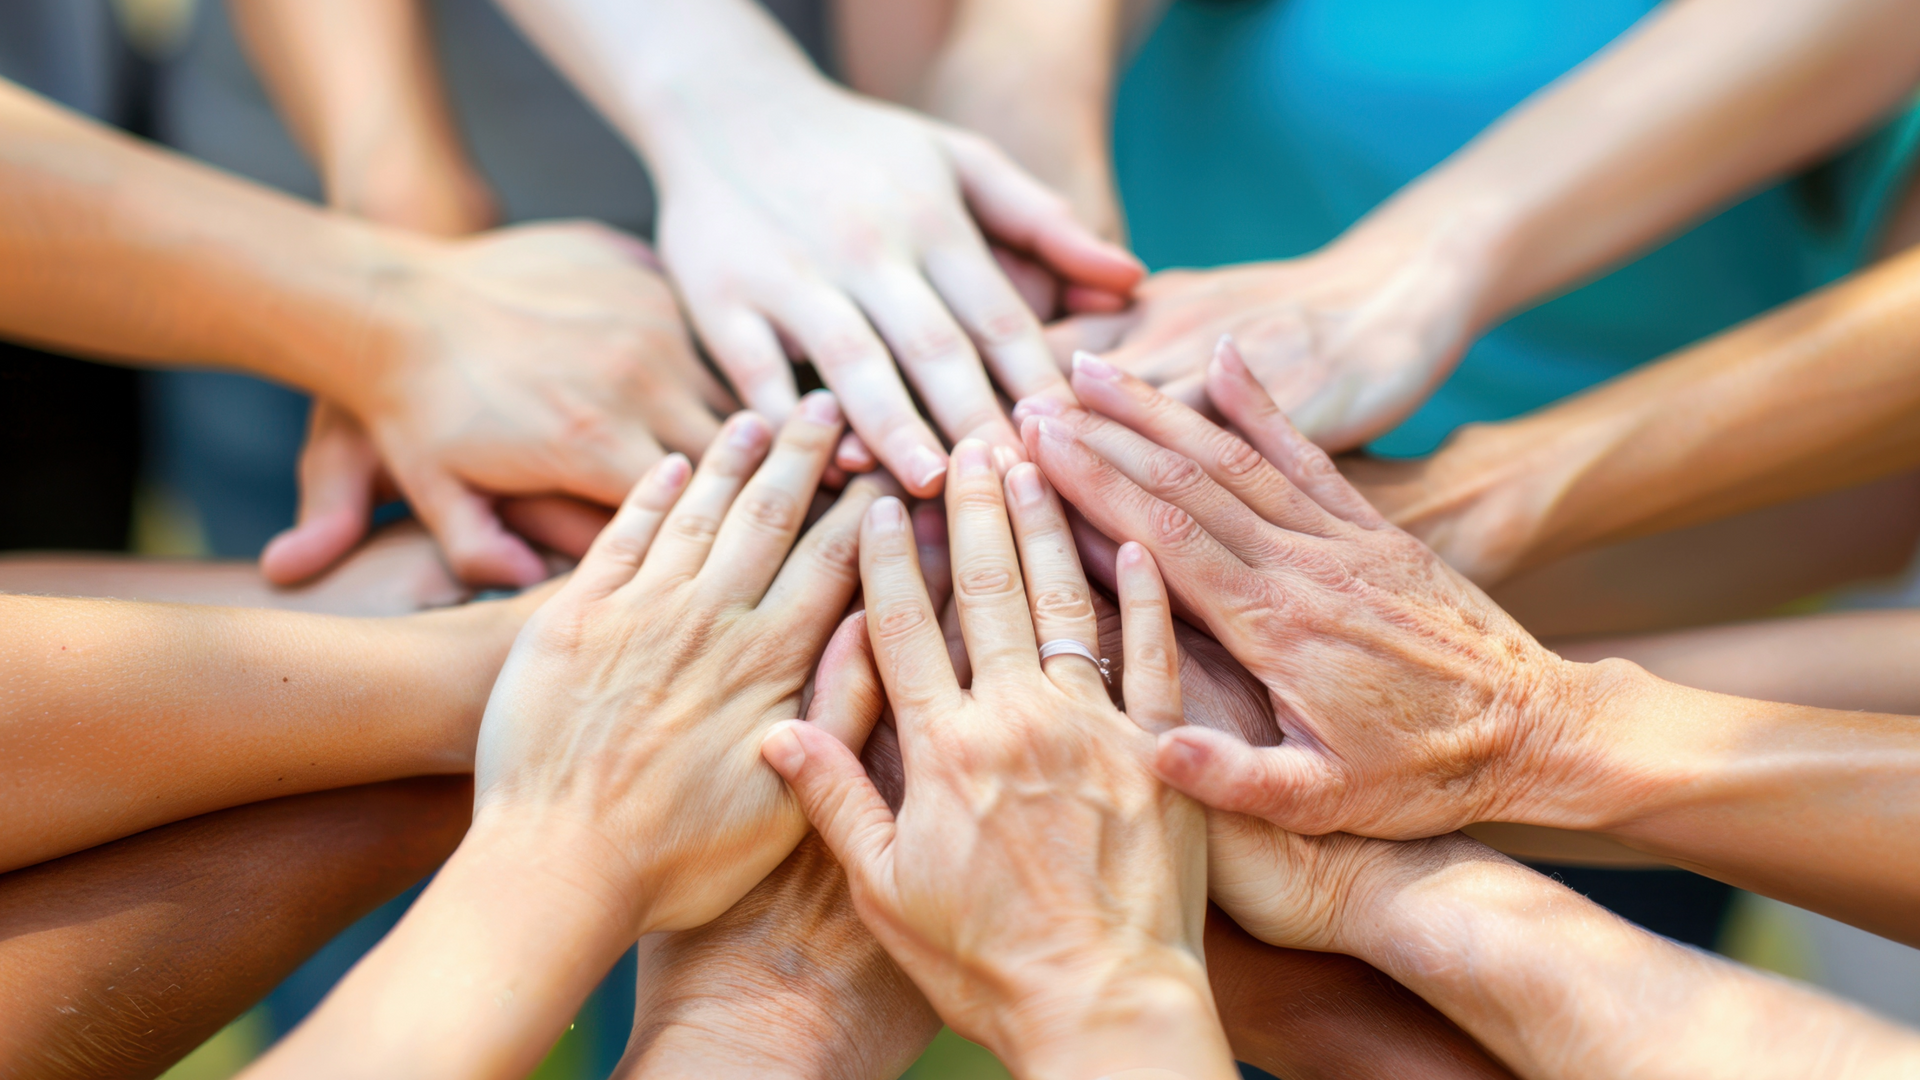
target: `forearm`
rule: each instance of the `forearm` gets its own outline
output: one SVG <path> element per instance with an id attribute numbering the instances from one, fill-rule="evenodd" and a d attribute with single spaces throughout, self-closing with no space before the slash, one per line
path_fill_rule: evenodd
<path id="1" fill-rule="evenodd" d="M 244 1011 L 340 930 L 433 870 L 460 841 L 471 803 L 471 784 L 462 777 L 416 779 L 274 800 L 197 817 L 0 877 L 0 1056 L 12 1073 L 56 1080 L 152 1077 Z"/>
<path id="2" fill-rule="evenodd" d="M 381 290 L 416 273 L 414 250 L 397 235 L 331 216 L 283 196 L 117 134 L 8 84 L 0 84 L 0 287 L 0 331 L 13 337 L 130 362 L 210 365 L 252 373 L 347 402 L 357 402 L 393 332 L 381 306 Z"/>
<path id="3" fill-rule="evenodd" d="M 1451 235 L 1450 244 L 1483 245 L 1491 269 L 1473 319 L 1478 327 L 1637 250 L 1757 184 L 1808 163 L 1898 103 L 1920 75 L 1920 11 L 1898 0 L 1766 0 L 1693 0 L 1660 6 L 1622 40 L 1540 93 L 1359 226 L 1356 233 L 1403 231 Z"/>
<path id="4" fill-rule="evenodd" d="M 1258 941 L 1216 909 L 1209 910 L 1207 932 L 1208 974 L 1235 1057 L 1290 1080 L 1418 1076 L 1434 1079 L 1506 1077 L 1512 1075 L 1460 1029 L 1416 995 L 1360 960 L 1344 955 L 1277 948 Z"/>
<path id="5" fill-rule="evenodd" d="M 1920 1066 L 1920 1039 L 1866 1013 L 1648 934 L 1550 880 L 1460 838 L 1429 842 L 1425 855 L 1402 865 L 1404 877 L 1375 886 L 1345 948 L 1374 964 L 1448 1014 L 1524 1077 L 1596 1080 L 1630 1077 L 1893 1077 Z"/>
<path id="6" fill-rule="evenodd" d="M 493 604 L 391 620 L 355 620 L 279 612 L 101 601 L 0 597 L 0 621 L 10 642 L 0 653 L 0 716 L 8 752 L 0 815 L 13 824 L 0 848 L 0 867 L 20 867 L 183 818 L 267 798 L 423 774 L 470 770 L 475 734 L 489 688 L 522 616 L 514 605 Z"/>
<path id="7" fill-rule="evenodd" d="M 1920 611 L 1902 609 L 1846 612 L 1709 627 L 1660 634 L 1576 641 L 1553 646 L 1566 658 L 1589 662 L 1611 657 L 1629 659 L 1663 680 L 1717 693 L 1831 710 L 1855 710 L 1920 717 L 1920 673 L 1911 660 L 1920 653 Z"/>
<path id="8" fill-rule="evenodd" d="M 1134 1070 L 1164 1070 L 1184 1080 L 1224 1080 L 1239 1075 L 1201 966 L 1188 957 L 1168 956 L 1161 960 L 1105 966 L 1035 964 L 1031 973 L 1039 992 L 1020 996 L 997 1018 L 997 1030 L 980 1035 L 1015 1075 L 1023 1080 L 1083 1080 L 1127 1074 Z"/>
<path id="9" fill-rule="evenodd" d="M 664 199 L 683 182 L 677 167 L 693 155 L 686 148 L 705 137 L 697 115 L 714 108 L 748 116 L 778 112 L 782 95 L 833 93 L 832 87 L 768 13 L 750 0 L 640 0 L 631 4 L 608 0 L 496 0 L 549 59 L 646 158 Z"/>
<path id="10" fill-rule="evenodd" d="M 390 224 L 451 236 L 476 230 L 492 222 L 493 208 L 484 184 L 467 155 L 441 82 L 428 14 L 419 0 L 349 0 L 321 5 L 292 0 L 229 0 L 236 31 L 283 117 L 320 174 L 329 204 Z"/>
<path id="11" fill-rule="evenodd" d="M 1920 942 L 1920 833 L 1912 809 L 1920 804 L 1920 722 L 1911 717 L 1825 710 L 1730 697 L 1662 682 L 1623 660 L 1580 666 L 1585 688 L 1579 696 L 1595 705 L 1567 722 L 1542 760 L 1532 789 L 1520 796 L 1529 823 L 1596 830 L 1659 858 L 1907 942 Z"/>
<path id="12" fill-rule="evenodd" d="M 538 1064 L 597 983 L 634 938 L 642 898 L 622 896 L 603 871 L 612 852 L 585 830 L 567 821 L 507 821 L 482 811 L 465 840 L 395 929 L 346 976 L 314 1013 L 250 1070 L 248 1077 L 399 1076 L 474 1080 L 525 1076 Z"/>
<path id="13" fill-rule="evenodd" d="M 1889 476 L 1920 466 L 1920 426 L 1910 422 L 1920 406 L 1920 345 L 1908 329 L 1920 314 L 1920 256 L 1911 254 L 1560 404 L 1514 421 L 1465 428 L 1431 459 L 1397 479 L 1384 477 L 1369 492 L 1396 521 L 1442 547 L 1460 545 L 1471 574 L 1496 579 L 1581 550 L 1712 521 Z"/>

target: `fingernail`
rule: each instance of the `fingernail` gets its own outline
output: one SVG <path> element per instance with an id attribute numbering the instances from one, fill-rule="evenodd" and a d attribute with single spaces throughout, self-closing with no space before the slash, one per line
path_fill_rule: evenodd
<path id="1" fill-rule="evenodd" d="M 766 421 L 756 413 L 744 412 L 731 421 L 727 437 L 728 446 L 740 450 L 754 450 L 763 445 L 769 434 L 769 429 Z"/>
<path id="2" fill-rule="evenodd" d="M 783 723 L 771 731 L 763 742 L 763 755 L 782 775 L 793 775 L 804 765 L 806 754 L 803 744 L 788 723 Z"/>
<path id="3" fill-rule="evenodd" d="M 1119 547 L 1116 557 L 1116 564 L 1122 566 L 1131 566 L 1139 564 L 1145 556 L 1145 548 L 1136 541 L 1127 541 Z"/>
<path id="4" fill-rule="evenodd" d="M 983 441 L 968 438 L 956 445 L 952 455 L 957 474 L 960 478 L 972 479 L 987 473 L 993 468 L 988 448 Z"/>
<path id="5" fill-rule="evenodd" d="M 1039 504 L 1044 497 L 1038 468 L 1029 463 L 1021 463 L 1007 473 L 1007 486 L 1014 501 L 1021 506 L 1031 506 Z"/>
<path id="6" fill-rule="evenodd" d="M 944 475 L 947 467 L 940 455 L 923 446 L 913 448 L 907 456 L 907 472 L 915 478 L 915 487 L 925 487 Z"/>
<path id="7" fill-rule="evenodd" d="M 687 481 L 691 474 L 691 465 L 688 459 L 682 454 L 675 452 L 663 459 L 656 468 L 655 479 L 659 485 L 669 490 L 678 488 Z"/>
<path id="8" fill-rule="evenodd" d="M 899 499 L 892 496 L 885 496 L 876 500 L 869 510 L 869 520 L 876 529 L 893 530 L 904 528 L 906 523 L 906 516 L 903 504 Z"/>
<path id="9" fill-rule="evenodd" d="M 837 427 L 842 422 L 842 415 L 835 396 L 828 390 L 816 390 L 802 398 L 799 411 L 801 415 L 810 422 Z"/>
<path id="10" fill-rule="evenodd" d="M 1165 764 L 1172 766 L 1181 771 L 1191 773 L 1203 765 L 1209 753 L 1208 749 L 1185 738 L 1177 730 L 1162 735 L 1160 739 L 1159 754 Z"/>
<path id="11" fill-rule="evenodd" d="M 1059 416 L 1063 411 L 1063 405 L 1055 396 L 1044 394 L 1039 394 L 1024 399 L 1017 403 L 1012 413 L 1012 417 L 1017 424 L 1032 416 Z"/>
<path id="12" fill-rule="evenodd" d="M 1118 375 L 1117 369 L 1099 359 L 1089 352 L 1083 350 L 1074 352 L 1072 359 L 1073 368 L 1076 374 L 1083 374 L 1091 378 L 1102 380 L 1111 380 Z"/>
<path id="13" fill-rule="evenodd" d="M 1040 436 L 1046 440 L 1063 443 L 1071 440 L 1071 432 L 1067 425 L 1059 420 L 1048 418 L 1041 418 L 1037 423 Z"/>
<path id="14" fill-rule="evenodd" d="M 1004 446 L 994 446 L 991 451 L 993 464 L 997 473 L 1003 476 L 1008 474 L 1014 468 L 1023 461 L 1022 456 L 1014 449 Z"/>

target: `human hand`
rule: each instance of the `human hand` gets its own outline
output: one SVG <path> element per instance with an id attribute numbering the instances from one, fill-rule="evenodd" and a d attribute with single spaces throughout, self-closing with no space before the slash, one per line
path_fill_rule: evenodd
<path id="1" fill-rule="evenodd" d="M 522 632 L 488 706 L 476 768 L 476 827 L 556 820 L 586 834 L 592 865 L 636 911 L 637 932 L 696 926 L 720 913 L 790 853 L 806 826 L 780 782 L 757 761 L 758 735 L 777 720 L 798 715 L 801 689 L 854 591 L 854 533 L 868 504 L 888 489 L 883 480 L 863 478 L 794 546 L 803 516 L 842 428 L 832 396 L 822 391 L 806 398 L 769 453 L 770 429 L 756 414 L 731 419 L 692 478 L 685 460 L 671 456 L 649 474 L 557 597 L 537 613 Z M 824 660 L 817 695 L 824 707 L 837 694 L 838 652 Z M 841 705 L 827 722 L 835 734 L 858 746 L 866 730 L 839 723 L 856 712 Z"/>
<path id="2" fill-rule="evenodd" d="M 1177 724 L 1181 713 L 1170 614 L 1151 561 L 1136 544 L 1123 548 L 1118 562 L 1125 626 L 1127 714 L 1114 707 L 1098 668 L 1071 654 L 1040 660 L 1035 641 L 1073 640 L 1091 651 L 1098 630 L 1064 515 L 1031 464 L 1014 465 L 1002 486 L 983 441 L 957 445 L 946 487 L 954 594 L 973 678 L 969 689 L 960 688 L 916 559 L 914 534 L 898 501 L 877 501 L 861 531 L 862 579 L 875 658 L 893 708 L 906 776 L 906 799 L 896 816 L 851 753 L 807 725 L 781 725 L 766 739 L 765 756 L 788 781 L 843 868 L 861 917 L 954 1029 L 988 1045 L 1021 1076 L 1094 1075 L 1146 1067 L 1177 1068 L 1190 1077 L 1234 1074 L 1207 991 L 1200 948 L 1204 911 L 1202 821 L 1196 806 L 1155 781 L 1144 765 L 1150 739 L 1140 730 Z"/>
<path id="3" fill-rule="evenodd" d="M 1195 408 L 1205 408 L 1205 356 L 1222 335 L 1234 336 L 1259 383 L 1308 437 L 1333 452 L 1349 449 L 1385 433 L 1417 409 L 1454 368 L 1484 317 L 1478 310 L 1483 275 L 1467 244 L 1444 232 L 1437 240 L 1413 242 L 1370 235 L 1341 241 L 1303 258 L 1194 271 L 1162 271 L 1141 282 L 1129 311 L 1079 316 L 1051 327 L 1048 335 L 1058 356 L 1085 349 Z"/>
<path id="4" fill-rule="evenodd" d="M 474 584 L 526 585 L 547 575 L 532 547 L 501 525 L 496 496 L 562 494 L 616 506 L 640 473 L 669 448 L 696 455 L 711 438 L 731 400 L 695 357 L 666 283 L 650 269 L 643 244 L 612 230 L 585 222 L 520 226 L 455 243 L 421 241 L 420 254 L 371 304 L 365 355 L 350 359 L 362 377 L 342 369 L 337 387 L 315 404 L 301 466 L 300 522 L 262 552 L 262 571 L 277 584 L 299 582 L 330 565 L 364 535 L 375 498 L 388 477 L 443 546 L 457 575 Z"/>
<path id="5" fill-rule="evenodd" d="M 900 375 L 920 394 L 939 429 L 953 438 L 978 437 L 1017 455 L 1020 442 L 995 396 L 994 381 L 1010 397 L 1066 390 L 1036 318 L 988 248 L 991 243 L 1035 262 L 1068 284 L 1068 293 L 1126 294 L 1142 272 L 1137 261 L 1076 222 L 1069 206 L 980 138 L 837 88 L 812 75 L 755 88 L 753 101 L 704 101 L 690 105 L 684 137 L 655 136 L 648 152 L 661 188 L 660 250 L 703 342 L 748 405 L 778 419 L 792 407 L 795 391 L 787 347 L 810 359 L 844 404 L 852 429 L 916 497 L 936 494 L 947 472 L 941 440 L 920 416 Z M 852 472 L 872 464 L 855 453 L 841 463 Z"/>
<path id="6" fill-rule="evenodd" d="M 904 1072 L 938 1033 L 941 1022 L 920 993 L 880 947 L 854 912 L 842 870 L 818 837 L 810 834 L 776 870 L 718 919 L 702 927 L 644 941 L 633 1039 L 614 1077 L 729 1077 L 890 1080 Z"/>
<path id="7" fill-rule="evenodd" d="M 1549 652 L 1418 541 L 1385 522 L 1290 425 L 1225 342 L 1208 371 L 1208 393 L 1259 451 L 1139 382 L 1089 357 L 1077 361 L 1073 386 L 1081 401 L 1111 419 L 1031 405 L 1025 428 L 1032 453 L 1061 491 L 1102 534 L 1145 543 L 1165 568 L 1170 590 L 1265 687 L 1284 740 L 1262 749 L 1191 726 L 1163 735 L 1155 766 L 1166 779 L 1213 806 L 1257 815 L 1296 832 L 1316 835 L 1345 830 L 1387 837 L 1431 836 L 1482 820 L 1524 820 L 1539 792 L 1594 782 L 1576 765 L 1599 684 Z"/>

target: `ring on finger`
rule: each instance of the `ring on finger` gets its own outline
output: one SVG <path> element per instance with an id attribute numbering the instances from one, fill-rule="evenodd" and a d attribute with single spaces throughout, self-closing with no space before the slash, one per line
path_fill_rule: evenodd
<path id="1" fill-rule="evenodd" d="M 1111 685 L 1110 661 L 1098 656 L 1090 649 L 1079 641 L 1071 639 L 1054 639 L 1042 644 L 1039 649 L 1039 658 L 1042 662 L 1054 656 L 1069 655 L 1081 657 L 1093 663 L 1106 684 Z"/>

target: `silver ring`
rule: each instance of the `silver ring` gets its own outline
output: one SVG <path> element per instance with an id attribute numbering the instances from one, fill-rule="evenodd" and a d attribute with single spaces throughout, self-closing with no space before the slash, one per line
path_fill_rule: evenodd
<path id="1" fill-rule="evenodd" d="M 1042 662 L 1054 656 L 1069 655 L 1081 657 L 1093 663 L 1105 683 L 1111 685 L 1110 664 L 1108 660 L 1100 657 L 1079 641 L 1071 639 L 1055 639 L 1041 644 L 1039 651 L 1039 657 Z"/>

